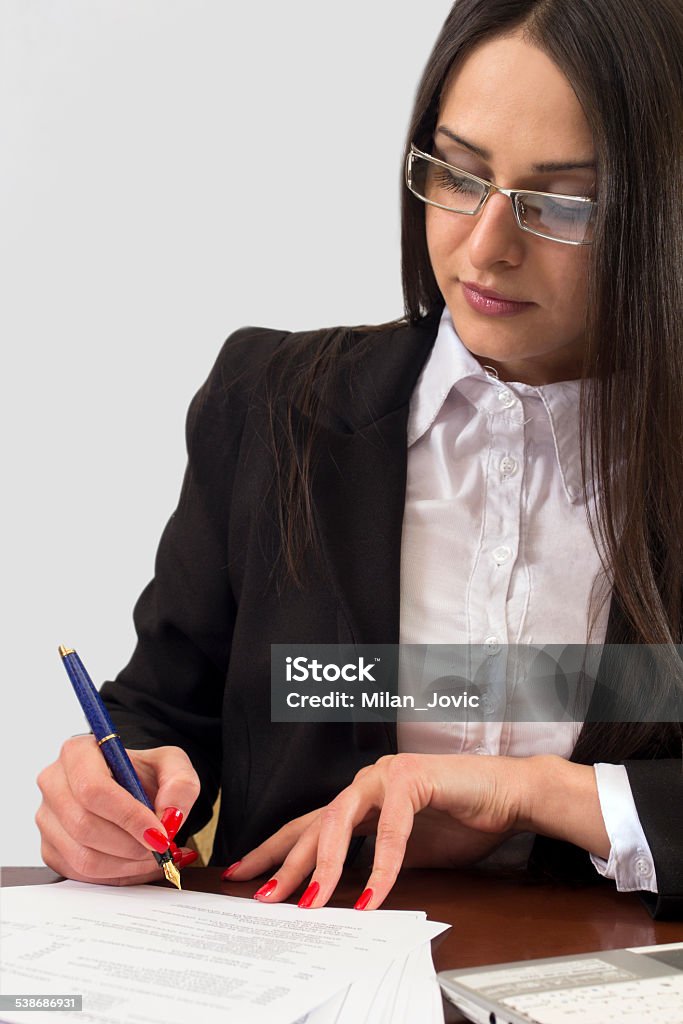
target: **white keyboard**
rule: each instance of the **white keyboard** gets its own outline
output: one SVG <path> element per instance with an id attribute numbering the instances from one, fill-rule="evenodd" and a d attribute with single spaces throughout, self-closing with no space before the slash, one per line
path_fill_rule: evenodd
<path id="1" fill-rule="evenodd" d="M 683 974 L 631 981 L 626 981 L 554 991 L 534 992 L 502 999 L 501 1003 L 528 1017 L 535 1024 L 683 1024 Z"/>

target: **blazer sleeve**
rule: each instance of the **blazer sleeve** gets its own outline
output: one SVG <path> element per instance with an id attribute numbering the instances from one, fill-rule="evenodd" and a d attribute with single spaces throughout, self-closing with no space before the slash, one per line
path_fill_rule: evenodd
<path id="1" fill-rule="evenodd" d="M 654 918 L 662 920 L 683 920 L 683 771 L 681 758 L 664 757 L 636 759 L 624 761 L 639 818 L 653 857 L 657 879 L 658 894 L 641 891 L 637 894 Z M 570 843 L 538 834 L 535 839 L 529 862 L 530 873 L 565 883 L 582 884 L 612 884 L 596 872 L 586 851 Z"/>
<path id="2" fill-rule="evenodd" d="M 178 504 L 162 535 L 156 556 L 154 577 L 142 593 L 133 611 L 137 642 L 131 660 L 114 680 L 105 683 L 100 691 L 125 745 L 133 750 L 175 744 L 186 751 L 201 780 L 201 792 L 181 832 L 181 840 L 208 822 L 220 784 L 222 755 L 221 718 L 224 686 L 237 607 L 231 587 L 227 546 L 229 509 L 249 395 L 248 381 L 254 369 L 277 345 L 287 333 L 243 327 L 228 338 L 207 380 L 190 404 L 186 427 L 188 460 Z"/>
<path id="3" fill-rule="evenodd" d="M 681 759 L 663 759 L 626 761 L 625 765 L 639 817 L 653 857 L 657 879 L 658 894 L 640 894 L 656 918 L 683 919 L 683 764 Z"/>

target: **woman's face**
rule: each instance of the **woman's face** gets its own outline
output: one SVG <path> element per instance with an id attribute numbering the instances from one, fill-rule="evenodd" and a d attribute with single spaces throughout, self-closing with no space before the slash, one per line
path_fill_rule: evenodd
<path id="1" fill-rule="evenodd" d="M 427 243 L 434 274 L 462 341 L 479 360 L 496 367 L 502 379 L 538 384 L 580 377 L 587 301 L 587 275 L 590 246 L 564 244 L 522 231 L 517 225 L 509 198 L 494 192 L 478 216 L 468 216 L 425 205 Z M 518 34 L 481 43 L 451 75 L 439 110 L 432 151 L 435 156 L 500 186 L 591 197 L 595 195 L 594 145 L 586 118 L 568 80 L 543 52 L 525 42 Z M 528 304 L 510 308 L 484 300 L 468 285 Z M 547 170 L 534 165 L 590 165 Z"/>

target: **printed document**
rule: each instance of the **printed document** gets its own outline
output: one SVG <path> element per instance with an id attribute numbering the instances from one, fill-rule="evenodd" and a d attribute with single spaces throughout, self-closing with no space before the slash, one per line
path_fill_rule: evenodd
<path id="1" fill-rule="evenodd" d="M 288 904 L 268 905 L 221 895 L 168 889 L 154 886 L 113 887 L 66 881 L 47 885 L 1 888 L 0 893 L 0 994 L 83 995 L 83 1011 L 32 1012 L 28 1023 L 25 1011 L 1 1010 L 0 1019 L 15 1024 L 56 1024 L 57 1020 L 90 1024 L 183 1024 L 190 1018 L 209 1024 L 231 1020 L 246 1024 L 287 1024 L 304 1016 L 359 980 L 380 979 L 449 925 L 426 921 L 422 912 L 336 910 L 327 907 L 307 912 Z"/>

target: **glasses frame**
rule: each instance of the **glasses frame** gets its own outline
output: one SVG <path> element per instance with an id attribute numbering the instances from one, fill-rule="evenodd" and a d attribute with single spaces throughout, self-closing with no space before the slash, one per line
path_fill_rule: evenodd
<path id="1" fill-rule="evenodd" d="M 480 213 L 490 196 L 495 192 L 501 193 L 510 199 L 516 222 L 519 228 L 538 237 L 574 246 L 592 244 L 592 238 L 576 241 L 542 233 L 522 223 L 516 200 L 518 196 L 540 196 L 561 199 L 568 199 L 596 206 L 596 201 L 588 197 L 545 192 L 526 189 L 506 189 L 426 153 L 411 144 L 406 160 L 405 179 L 408 190 L 423 202 L 434 207 L 466 216 L 474 216 Z M 412 186 L 412 168 L 413 160 L 416 156 L 448 169 L 483 186 L 485 191 L 476 209 L 472 211 L 460 211 L 428 199 L 417 192 Z"/>

